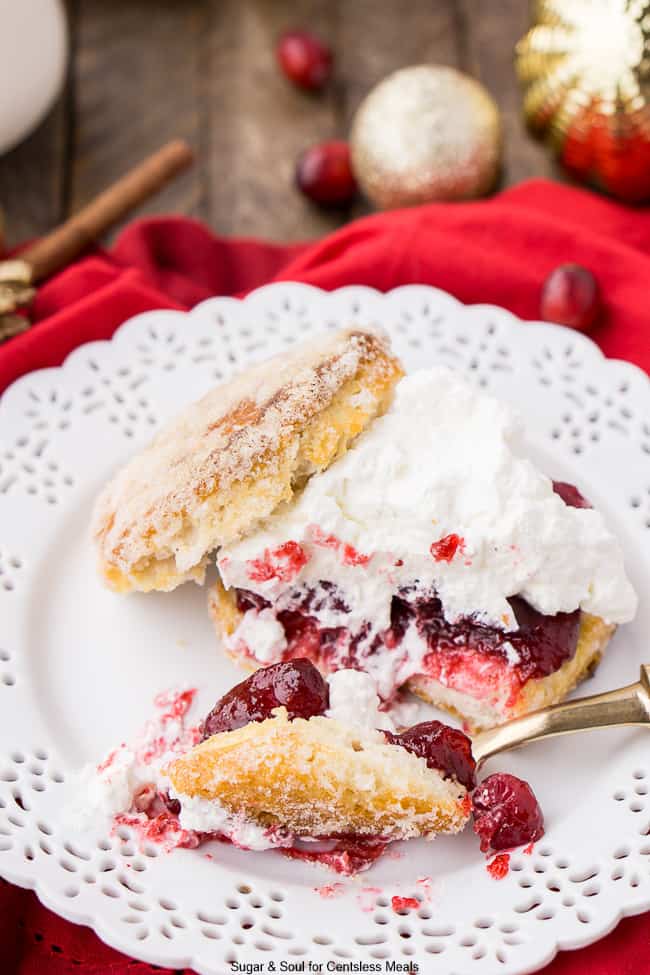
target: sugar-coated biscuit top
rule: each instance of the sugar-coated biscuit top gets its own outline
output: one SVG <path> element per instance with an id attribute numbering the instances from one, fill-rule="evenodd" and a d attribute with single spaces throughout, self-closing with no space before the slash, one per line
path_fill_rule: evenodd
<path id="1" fill-rule="evenodd" d="M 183 411 L 157 435 L 151 444 L 117 473 L 96 502 L 93 524 L 101 574 L 108 585 L 117 590 L 169 590 L 189 579 L 203 581 L 207 556 L 216 547 L 244 536 L 303 484 L 311 474 L 330 465 L 377 414 L 384 411 L 402 371 L 383 334 L 360 328 L 349 328 L 316 339 L 254 367 L 215 389 Z"/>

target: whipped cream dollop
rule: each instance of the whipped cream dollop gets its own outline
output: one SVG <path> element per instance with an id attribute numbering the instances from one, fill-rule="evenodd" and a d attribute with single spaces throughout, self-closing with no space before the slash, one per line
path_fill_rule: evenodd
<path id="1" fill-rule="evenodd" d="M 380 702 L 375 681 L 369 674 L 351 669 L 343 669 L 332 674 L 327 678 L 329 686 L 329 708 L 326 712 L 326 717 L 331 718 L 345 725 L 364 731 L 373 731 L 377 729 L 395 731 L 395 726 L 390 716 L 384 711 L 380 711 Z"/>
<path id="2" fill-rule="evenodd" d="M 287 642 L 284 629 L 270 608 L 260 610 L 247 611 L 237 629 L 238 639 L 243 641 L 247 646 L 254 647 L 257 660 L 263 663 L 270 663 L 279 659 L 287 646 Z"/>
<path id="3" fill-rule="evenodd" d="M 301 607 L 325 627 L 369 625 L 373 634 L 389 627 L 392 594 L 406 586 L 437 593 L 450 623 L 467 616 L 506 631 L 518 626 L 507 598 L 518 595 L 544 615 L 583 609 L 611 623 L 622 623 L 634 617 L 637 600 L 624 568 L 621 548 L 598 510 L 570 507 L 553 491 L 552 482 L 525 455 L 522 427 L 507 405 L 473 388 L 455 372 L 439 367 L 408 375 L 398 384 L 393 406 L 364 432 L 344 457 L 311 479 L 297 499 L 281 508 L 252 536 L 220 549 L 217 562 L 224 585 L 249 590 L 267 599 L 276 611 Z M 267 630 L 260 642 L 264 661 L 281 646 L 280 632 Z M 317 596 L 304 608 L 305 591 L 324 581 L 332 586 Z M 250 609 L 244 618 L 247 631 L 260 624 L 261 613 Z M 248 645 L 256 655 L 256 639 Z"/>
<path id="4" fill-rule="evenodd" d="M 85 765 L 77 775 L 72 798 L 64 810 L 63 816 L 67 826 L 84 832 L 105 821 L 117 826 L 125 825 L 133 829 L 143 842 L 158 842 L 168 851 L 179 845 L 196 845 L 203 834 L 217 833 L 227 838 L 237 847 L 254 850 L 264 850 L 291 845 L 292 839 L 288 834 L 265 827 L 240 814 L 231 813 L 216 801 L 176 794 L 166 773 L 166 766 L 187 752 L 202 739 L 200 724 L 189 724 L 188 714 L 195 696 L 195 690 L 167 691 L 155 697 L 155 711 L 133 742 L 120 744 L 109 752 L 100 763 Z M 181 801 L 181 810 L 177 819 L 166 811 L 160 800 L 161 795 Z"/>
<path id="5" fill-rule="evenodd" d="M 258 851 L 291 846 L 293 842 L 293 836 L 286 831 L 266 827 L 241 814 L 235 814 L 226 809 L 218 800 L 184 794 L 170 788 L 169 796 L 180 803 L 179 824 L 184 831 L 200 834 L 218 834 L 228 838 L 233 845 L 243 849 Z"/>
<path id="6" fill-rule="evenodd" d="M 134 798 L 140 788 L 153 778 L 154 774 L 141 775 L 134 751 L 123 744 L 111 754 L 110 765 L 86 765 L 77 773 L 73 799 L 63 812 L 66 824 L 75 830 L 84 831 L 91 828 L 98 820 L 109 819 L 130 809 Z"/>
<path id="7" fill-rule="evenodd" d="M 78 771 L 72 797 L 64 811 L 65 822 L 72 828 L 86 830 L 94 826 L 100 821 L 130 812 L 143 817 L 145 809 L 153 795 L 167 790 L 169 781 L 164 772 L 165 766 L 188 750 L 200 740 L 200 727 L 189 724 L 188 715 L 196 693 L 194 689 L 175 689 L 158 694 L 154 700 L 154 711 L 132 742 L 123 742 L 109 752 L 100 763 L 86 765 Z"/>

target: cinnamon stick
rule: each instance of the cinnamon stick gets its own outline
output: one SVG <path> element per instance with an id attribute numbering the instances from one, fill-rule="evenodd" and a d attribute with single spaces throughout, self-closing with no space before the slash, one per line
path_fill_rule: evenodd
<path id="1" fill-rule="evenodd" d="M 38 281 L 62 268 L 132 210 L 158 191 L 177 174 L 189 166 L 193 160 L 193 151 L 184 140 L 174 140 L 164 146 L 138 165 L 51 233 L 22 252 L 20 256 L 30 267 L 32 281 Z"/>

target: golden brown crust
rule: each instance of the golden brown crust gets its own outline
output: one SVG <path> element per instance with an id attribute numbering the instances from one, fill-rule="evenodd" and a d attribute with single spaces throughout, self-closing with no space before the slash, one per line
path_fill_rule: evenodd
<path id="1" fill-rule="evenodd" d="M 334 462 L 374 417 L 386 409 L 402 371 L 383 336 L 369 330 L 347 329 L 311 342 L 253 368 L 211 392 L 183 412 L 157 436 L 149 447 L 125 466 L 104 490 L 95 507 L 93 527 L 102 578 L 115 591 L 170 589 L 187 580 L 203 581 L 207 556 L 213 549 L 248 534 L 283 501 L 288 501 L 309 476 Z"/>
<path id="2" fill-rule="evenodd" d="M 395 839 L 460 831 L 468 819 L 468 804 L 464 787 L 428 768 L 425 761 L 397 746 L 386 744 L 380 732 L 362 732 L 325 717 L 288 721 L 285 708 L 279 708 L 271 719 L 213 736 L 176 761 L 166 770 L 177 794 L 216 800 L 231 813 L 241 813 L 262 825 L 283 827 L 300 836 L 323 836 L 340 833 L 390 837 Z"/>
<path id="3" fill-rule="evenodd" d="M 218 636 L 223 639 L 232 635 L 242 620 L 244 614 L 238 609 L 235 589 L 226 590 L 218 577 L 214 584 L 208 590 L 208 611 Z"/>

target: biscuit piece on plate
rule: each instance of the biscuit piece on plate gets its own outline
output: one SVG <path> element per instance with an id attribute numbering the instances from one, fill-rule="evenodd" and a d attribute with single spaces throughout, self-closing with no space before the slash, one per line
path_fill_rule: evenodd
<path id="1" fill-rule="evenodd" d="M 297 491 L 311 475 L 328 467 L 390 402 L 394 385 L 403 372 L 382 334 L 369 330 L 350 328 L 308 342 L 256 366 L 215 389 L 181 413 L 159 433 L 151 444 L 118 472 L 97 500 L 93 523 L 100 573 L 108 586 L 117 591 L 171 590 L 187 580 L 203 581 L 209 552 L 246 534 Z"/>
<path id="2" fill-rule="evenodd" d="M 250 851 L 274 851 L 349 875 L 369 868 L 393 841 L 415 837 L 430 839 L 439 832 L 458 832 L 469 819 L 476 767 L 467 735 L 438 721 L 424 722 L 398 734 L 389 716 L 381 710 L 372 678 L 358 671 L 340 670 L 326 680 L 306 658 L 261 668 L 221 696 L 203 721 L 191 723 L 188 715 L 196 690 L 172 690 L 156 696 L 156 712 L 136 738 L 111 749 L 98 764 L 86 765 L 79 777 L 77 791 L 67 812 L 68 820 L 82 831 L 108 817 L 114 829 L 128 827 L 141 844 L 154 842 L 167 851 L 180 847 L 193 849 L 214 839 Z"/>
<path id="3" fill-rule="evenodd" d="M 431 721 L 413 729 L 406 744 L 385 726 L 391 722 L 380 710 L 372 679 L 364 673 L 343 670 L 331 676 L 328 687 L 311 663 L 304 659 L 261 670 L 223 697 L 205 721 L 204 740 L 165 769 L 171 783 L 170 796 L 178 805 L 180 827 L 203 834 L 226 831 L 232 842 L 250 849 L 281 847 L 294 856 L 320 850 L 315 844 L 342 841 L 379 852 L 391 841 L 459 832 L 467 822 L 470 808 L 468 788 L 474 785 L 474 764 L 469 741 L 463 733 Z M 325 847 L 324 865 L 336 866 Z M 272 706 L 284 698 L 287 706 Z"/>
<path id="4" fill-rule="evenodd" d="M 261 826 L 284 828 L 296 836 L 317 838 L 340 834 L 351 834 L 402 839 L 458 831 L 465 823 L 464 790 L 427 766 L 424 760 L 393 744 L 387 743 L 380 731 L 356 729 L 324 716 L 289 721 L 281 707 L 272 718 L 213 736 L 176 761 L 168 771 L 182 810 L 186 797 L 222 804 L 233 814 L 242 811 Z"/>

